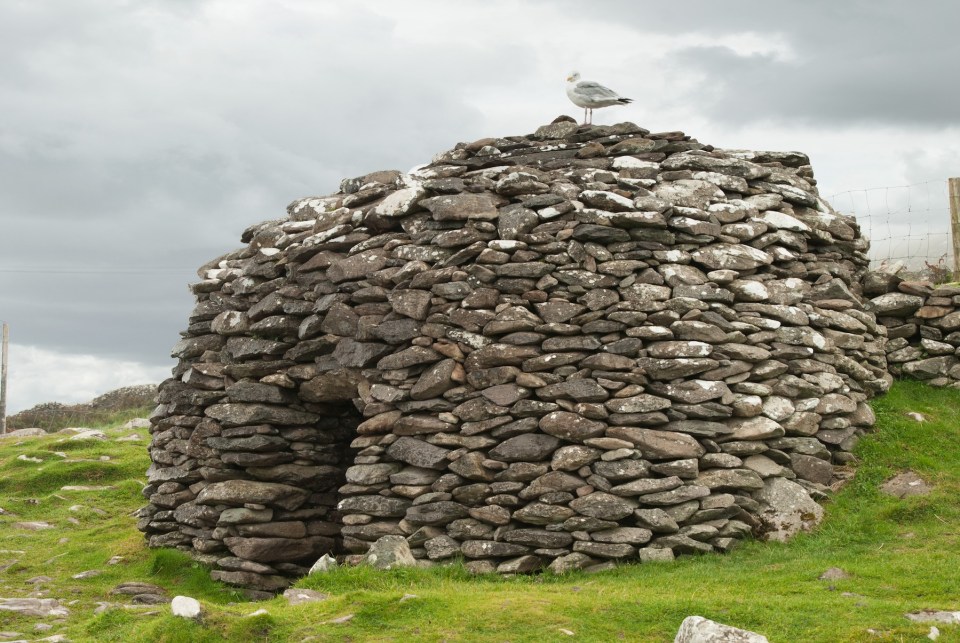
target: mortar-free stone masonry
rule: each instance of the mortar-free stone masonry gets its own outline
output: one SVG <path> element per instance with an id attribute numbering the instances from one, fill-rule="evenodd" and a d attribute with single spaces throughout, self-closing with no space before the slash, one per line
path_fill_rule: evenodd
<path id="1" fill-rule="evenodd" d="M 886 330 L 863 295 L 868 244 L 854 219 L 836 212 L 818 193 L 808 157 L 801 153 L 714 149 L 680 132 L 652 133 L 632 123 L 584 127 L 563 116 L 532 134 L 462 143 L 408 174 L 387 170 L 344 181 L 338 194 L 292 202 L 285 218 L 253 225 L 242 234 L 244 247 L 206 264 L 192 290 L 198 302 L 173 353 L 180 363 L 161 388 L 151 430 L 149 483 L 139 525 L 152 546 L 180 547 L 213 567 L 213 577 L 256 591 L 275 592 L 302 575 L 322 554 L 361 554 L 382 536 L 403 536 L 418 559 L 441 562 L 462 558 L 472 570 L 508 573 L 589 568 L 609 562 L 663 560 L 690 553 L 728 551 L 749 535 L 781 539 L 816 522 L 825 493 L 849 473 L 854 444 L 875 422 L 867 400 L 890 385 L 885 352 Z"/>

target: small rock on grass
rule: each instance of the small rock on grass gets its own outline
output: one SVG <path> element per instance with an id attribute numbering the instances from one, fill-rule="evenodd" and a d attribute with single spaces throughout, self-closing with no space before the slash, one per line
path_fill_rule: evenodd
<path id="1" fill-rule="evenodd" d="M 830 567 L 819 576 L 819 580 L 840 580 L 850 578 L 850 574 L 839 568 L 835 567 Z"/>
<path id="2" fill-rule="evenodd" d="M 336 618 L 326 622 L 330 624 L 340 624 L 348 622 L 354 618 L 354 614 L 349 614 Z"/>
<path id="3" fill-rule="evenodd" d="M 36 531 L 55 528 L 53 527 L 55 526 L 43 521 L 26 521 L 22 522 L 17 522 L 13 524 L 14 527 L 27 530 Z"/>
<path id="4" fill-rule="evenodd" d="M 769 643 L 768 639 L 764 636 L 756 633 L 716 622 L 700 616 L 689 616 L 682 622 L 673 643 L 710 643 L 714 642 L 733 643 Z"/>
<path id="5" fill-rule="evenodd" d="M 913 496 L 926 495 L 931 492 L 931 488 L 919 475 L 912 471 L 904 471 L 883 483 L 880 488 L 882 493 L 900 498 Z"/>
<path id="6" fill-rule="evenodd" d="M 201 606 L 199 601 L 190 597 L 182 596 L 175 596 L 171 602 L 171 610 L 173 615 L 185 618 L 196 619 L 200 617 L 201 613 Z"/>
<path id="7" fill-rule="evenodd" d="M 128 595 L 132 597 L 132 602 L 136 604 L 161 604 L 167 602 L 166 595 L 166 590 L 161 587 L 148 583 L 134 581 L 122 583 L 116 586 L 110 593 L 116 595 Z"/>
<path id="8" fill-rule="evenodd" d="M 0 612 L 7 611 L 15 612 L 27 616 L 50 617 L 64 617 L 69 615 L 69 610 L 59 603 L 58 599 L 22 598 L 0 598 Z"/>
<path id="9" fill-rule="evenodd" d="M 84 429 L 69 438 L 72 441 L 82 440 L 86 439 L 105 440 L 107 439 L 107 435 L 102 431 L 95 429 Z M 63 431 L 68 431 L 68 429 L 64 429 Z"/>
<path id="10" fill-rule="evenodd" d="M 157 605 L 167 603 L 167 597 L 160 595 L 146 593 L 148 594 L 139 594 L 132 597 L 131 603 L 138 605 Z"/>
<path id="11" fill-rule="evenodd" d="M 316 602 L 326 600 L 329 596 L 315 590 L 307 589 L 291 588 L 283 591 L 283 597 L 287 599 L 290 605 L 296 605 L 309 602 Z"/>
<path id="12" fill-rule="evenodd" d="M 328 554 L 325 554 L 317 560 L 309 570 L 308 575 L 319 573 L 327 572 L 338 567 L 337 560 Z"/>
<path id="13" fill-rule="evenodd" d="M 23 582 L 27 584 L 31 584 L 36 585 L 45 583 L 49 582 L 53 580 L 50 576 L 41 575 L 30 578 Z"/>
<path id="14" fill-rule="evenodd" d="M 930 610 L 922 610 L 922 611 L 905 614 L 906 618 L 914 622 L 932 622 L 946 624 L 960 624 L 960 611 Z"/>

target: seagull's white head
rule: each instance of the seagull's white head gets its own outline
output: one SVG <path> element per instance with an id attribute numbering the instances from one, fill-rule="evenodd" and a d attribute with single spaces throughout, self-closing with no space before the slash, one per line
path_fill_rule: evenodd
<path id="1" fill-rule="evenodd" d="M 580 77 L 580 73 L 577 71 L 572 71 L 568 76 L 566 80 L 568 81 L 566 82 L 575 82 L 579 81 Z"/>

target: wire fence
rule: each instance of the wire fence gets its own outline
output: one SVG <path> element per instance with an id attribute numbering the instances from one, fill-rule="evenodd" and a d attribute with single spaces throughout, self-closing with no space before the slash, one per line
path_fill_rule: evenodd
<path id="1" fill-rule="evenodd" d="M 863 233 L 871 240 L 870 254 L 872 267 L 902 265 L 908 272 L 928 272 L 938 276 L 945 272 L 952 272 L 953 260 L 949 188 L 947 178 L 903 185 L 879 187 L 844 191 L 826 197 L 837 211 L 856 217 Z"/>

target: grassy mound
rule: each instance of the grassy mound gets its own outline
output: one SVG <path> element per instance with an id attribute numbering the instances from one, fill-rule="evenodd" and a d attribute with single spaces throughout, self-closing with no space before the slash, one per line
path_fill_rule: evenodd
<path id="1" fill-rule="evenodd" d="M 71 612 L 65 619 L 39 619 L 0 611 L 0 630 L 20 632 L 33 639 L 59 632 L 76 641 L 418 641 L 671 640 L 684 616 L 695 614 L 762 633 L 772 641 L 924 640 L 930 626 L 909 622 L 903 614 L 924 609 L 960 610 L 960 405 L 960 393 L 903 381 L 876 403 L 878 430 L 860 443 L 858 475 L 827 506 L 827 517 L 819 529 L 785 544 L 749 543 L 727 556 L 688 557 L 669 564 L 630 565 L 604 573 L 509 578 L 469 576 L 460 566 L 375 572 L 367 568 L 345 569 L 302 579 L 297 586 L 327 593 L 326 601 L 290 606 L 283 597 L 260 603 L 246 603 L 233 590 L 208 580 L 207 571 L 176 550 L 146 550 L 132 514 L 144 502 L 139 493 L 147 466 L 145 430 L 139 442 L 115 441 L 133 432 L 108 429 L 109 441 L 70 441 L 59 435 L 0 443 L 0 507 L 7 512 L 0 516 L 0 598 L 41 596 L 59 599 Z M 109 590 L 124 581 L 146 581 L 202 601 L 205 615 L 196 624 L 171 616 L 168 605 L 130 606 L 127 597 L 111 595 Z M 904 470 L 913 470 L 934 488 L 929 495 L 900 499 L 880 493 L 881 483 Z M 817 579 L 828 567 L 842 568 L 850 577 L 831 581 Z M 960 626 L 939 625 L 944 640 L 960 640 Z M 54 527 L 33 531 L 13 526 L 26 521 L 45 521 Z M 65 484 L 110 488 L 90 491 L 64 491 Z M 37 622 L 53 625 L 49 632 L 34 632 Z M 99 574 L 75 580 L 74 575 L 91 569 Z M 912 411 L 926 416 L 922 423 L 906 415 Z M 43 461 L 17 460 L 20 454 Z M 95 614 L 99 603 L 112 603 Z"/>

